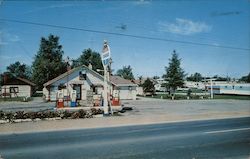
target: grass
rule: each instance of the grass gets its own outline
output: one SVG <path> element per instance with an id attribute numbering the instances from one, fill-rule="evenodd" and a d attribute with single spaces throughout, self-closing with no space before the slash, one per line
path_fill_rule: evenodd
<path id="1" fill-rule="evenodd" d="M 242 100 L 250 100 L 250 96 L 236 95 L 214 95 L 214 99 L 227 99 Z M 171 96 L 166 94 L 157 94 L 153 96 L 145 96 L 149 98 L 164 99 L 171 99 Z M 182 95 L 176 94 L 175 97 L 176 100 L 187 100 L 187 96 L 186 95 Z M 201 99 L 199 95 L 191 95 L 190 99 Z M 203 99 L 209 99 L 210 97 L 210 95 L 203 95 Z"/>
<path id="2" fill-rule="evenodd" d="M 204 93 L 204 91 L 200 89 L 191 89 L 191 92 L 194 93 Z M 187 90 L 177 90 L 176 93 L 187 93 L 189 91 Z"/>
<path id="3" fill-rule="evenodd" d="M 245 95 L 214 95 L 214 99 L 228 99 L 243 100 L 250 100 L 250 96 L 245 96 L 247 95 L 243 96 Z"/>

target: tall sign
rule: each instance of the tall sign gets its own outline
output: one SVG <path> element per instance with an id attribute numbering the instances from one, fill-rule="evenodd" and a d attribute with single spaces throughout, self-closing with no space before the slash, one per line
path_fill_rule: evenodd
<path id="1" fill-rule="evenodd" d="M 109 65 L 111 57 L 111 54 L 109 46 L 107 42 L 108 41 L 104 41 L 102 53 L 101 57 L 102 59 L 103 66 L 105 67 Z"/>
<path id="2" fill-rule="evenodd" d="M 110 110 L 112 114 L 112 110 L 111 103 L 109 102 L 110 100 L 110 89 L 108 84 L 109 80 L 110 73 L 109 70 L 111 59 L 111 54 L 109 46 L 107 42 L 108 41 L 104 41 L 101 57 L 103 66 L 104 68 L 104 78 L 103 89 L 104 87 L 103 92 L 103 106 L 104 114 L 107 115 L 109 114 L 109 107 L 110 105 Z"/>

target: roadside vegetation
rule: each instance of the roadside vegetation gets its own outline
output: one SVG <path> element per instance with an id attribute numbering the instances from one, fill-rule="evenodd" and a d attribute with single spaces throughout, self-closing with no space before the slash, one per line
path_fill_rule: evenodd
<path id="1" fill-rule="evenodd" d="M 75 111 L 64 110 L 52 111 L 51 110 L 43 111 L 32 112 L 18 111 L 14 112 L 10 111 L 4 111 L 0 110 L 0 123 L 6 123 L 11 122 L 9 123 L 17 122 L 30 121 L 49 120 L 71 119 L 77 119 L 92 118 L 95 116 L 93 115 L 103 114 L 103 112 L 101 109 L 97 109 L 93 108 L 87 111 L 82 109 Z"/>

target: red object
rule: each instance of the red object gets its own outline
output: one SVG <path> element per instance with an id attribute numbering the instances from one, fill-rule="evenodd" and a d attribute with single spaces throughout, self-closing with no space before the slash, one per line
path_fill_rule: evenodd
<path id="1" fill-rule="evenodd" d="M 57 108 L 63 108 L 64 106 L 64 102 L 63 101 L 61 102 L 62 101 L 57 101 Z"/>
<path id="2" fill-rule="evenodd" d="M 120 106 L 120 102 L 119 98 L 113 98 L 112 101 L 112 106 Z"/>

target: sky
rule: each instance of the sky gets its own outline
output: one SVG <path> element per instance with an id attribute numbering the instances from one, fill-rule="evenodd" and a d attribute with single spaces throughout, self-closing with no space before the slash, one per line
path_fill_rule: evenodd
<path id="1" fill-rule="evenodd" d="M 126 65 L 131 65 L 135 77 L 142 76 L 146 77 L 151 76 L 162 76 L 174 50 L 176 51 L 181 59 L 181 66 L 188 75 L 198 72 L 205 76 L 211 76 L 216 75 L 233 77 L 238 78 L 250 72 L 250 0 L 218 0 L 214 1 L 208 0 L 190 0 L 142 1 L 58 1 L 6 1 L 0 0 L 0 73 L 6 71 L 6 66 L 17 61 L 31 65 L 39 48 L 41 37 L 48 37 L 49 33 L 60 37 L 59 43 L 63 46 L 64 54 L 64 59 L 68 56 L 75 59 L 79 57 L 84 49 L 90 48 L 95 51 L 101 52 L 103 41 L 107 40 L 110 46 L 113 62 L 112 69 L 116 70 L 121 68 Z M 5 20 L 16 20 L 20 21 L 67 27 L 78 28 L 83 30 L 75 30 L 11 22 Z M 117 34 L 104 34 L 91 31 L 98 31 Z M 151 38 L 139 38 L 121 35 L 128 35 Z"/>

